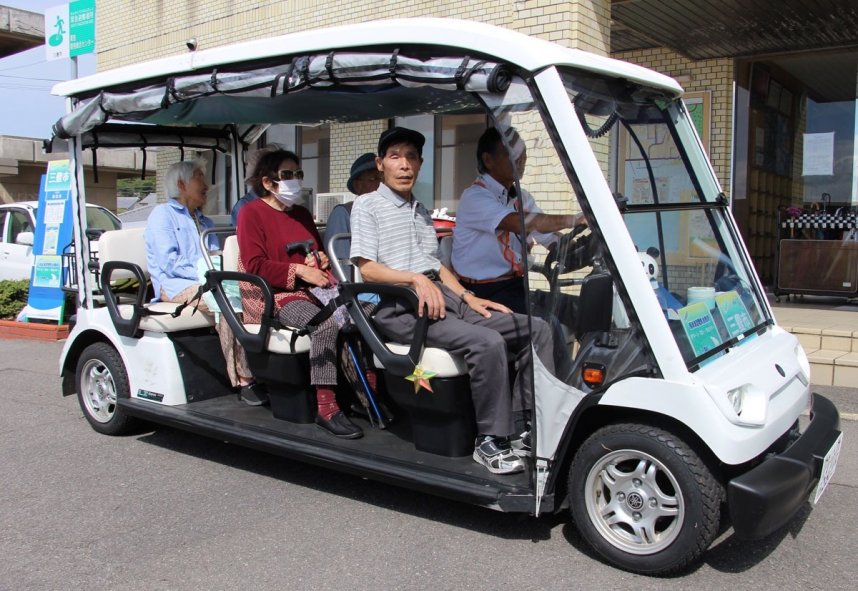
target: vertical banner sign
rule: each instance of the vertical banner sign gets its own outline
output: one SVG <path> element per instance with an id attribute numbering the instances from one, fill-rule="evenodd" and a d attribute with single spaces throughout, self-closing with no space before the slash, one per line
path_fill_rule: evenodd
<path id="1" fill-rule="evenodd" d="M 49 161 L 47 175 L 43 177 L 40 191 L 33 250 L 35 257 L 32 273 L 26 314 L 28 318 L 34 318 L 52 320 L 62 323 L 64 310 L 65 295 L 62 289 L 63 279 L 62 251 L 72 240 L 72 215 L 70 198 L 71 180 L 70 160 Z"/>
<path id="2" fill-rule="evenodd" d="M 69 52 L 71 57 L 75 57 L 83 54 L 95 52 L 95 0 L 78 0 L 69 4 L 70 40 Z"/>
<path id="3" fill-rule="evenodd" d="M 95 0 L 79 0 L 66 4 L 45 9 L 45 43 L 47 60 L 52 60 L 73 57 L 95 51 Z"/>

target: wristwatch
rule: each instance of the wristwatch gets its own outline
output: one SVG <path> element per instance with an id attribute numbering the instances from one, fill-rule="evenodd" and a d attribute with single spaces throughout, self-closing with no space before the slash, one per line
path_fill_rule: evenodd
<path id="1" fill-rule="evenodd" d="M 475 295 L 473 291 L 466 289 L 459 295 L 460 299 L 464 302 L 467 295 Z"/>

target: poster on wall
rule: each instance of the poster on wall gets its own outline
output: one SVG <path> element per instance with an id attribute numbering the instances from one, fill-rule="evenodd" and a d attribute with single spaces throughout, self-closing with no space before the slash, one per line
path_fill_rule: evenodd
<path id="1" fill-rule="evenodd" d="M 804 134 L 804 148 L 802 174 L 804 176 L 821 175 L 833 175 L 834 151 L 834 132 L 826 133 L 808 133 Z"/>

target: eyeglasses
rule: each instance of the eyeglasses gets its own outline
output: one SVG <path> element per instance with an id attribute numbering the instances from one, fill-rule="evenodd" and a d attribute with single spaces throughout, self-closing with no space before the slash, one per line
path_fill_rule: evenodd
<path id="1" fill-rule="evenodd" d="M 304 170 L 299 169 L 295 171 L 289 170 L 281 170 L 277 172 L 275 177 L 268 177 L 271 178 L 279 178 L 279 180 L 291 180 L 295 178 L 299 180 L 304 180 Z"/>

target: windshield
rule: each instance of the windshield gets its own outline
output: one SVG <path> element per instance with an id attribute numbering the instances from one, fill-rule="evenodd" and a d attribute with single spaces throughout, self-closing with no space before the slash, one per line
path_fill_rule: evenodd
<path id="1" fill-rule="evenodd" d="M 567 73 L 563 81 L 594 149 L 604 155 L 603 164 L 612 190 L 624 212 L 624 219 L 651 285 L 687 365 L 694 369 L 750 336 L 770 321 L 730 216 L 729 205 L 709 167 L 697 138 L 699 121 L 691 117 L 683 103 L 622 87 L 610 94 L 607 86 Z"/>

